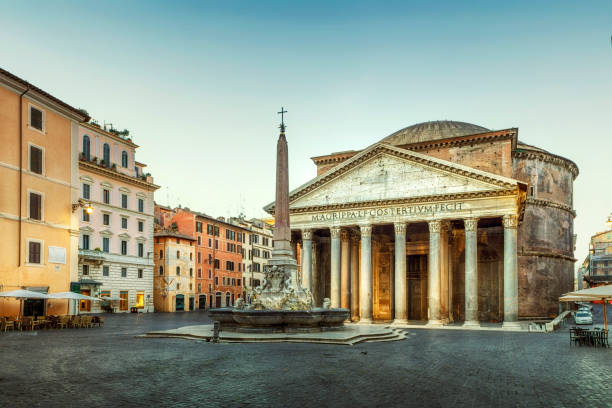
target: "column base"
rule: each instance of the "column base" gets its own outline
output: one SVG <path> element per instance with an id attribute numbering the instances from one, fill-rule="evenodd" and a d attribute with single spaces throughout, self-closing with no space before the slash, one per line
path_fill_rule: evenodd
<path id="1" fill-rule="evenodd" d="M 481 327 L 478 321 L 474 320 L 470 321 L 465 321 L 462 326 L 462 327 L 467 328 L 476 328 L 476 329 Z"/>
<path id="2" fill-rule="evenodd" d="M 355 322 L 358 324 L 372 324 L 373 322 L 374 321 L 370 318 L 360 318 L 359 321 Z"/>
<path id="3" fill-rule="evenodd" d="M 444 325 L 442 320 L 428 320 L 427 325 L 426 323 L 425 327 L 441 327 Z"/>
<path id="4" fill-rule="evenodd" d="M 518 330 L 523 329 L 518 321 L 504 321 L 502 325 L 502 329 L 507 330 Z"/>
<path id="5" fill-rule="evenodd" d="M 391 324 L 391 326 L 403 326 L 408 325 L 408 320 L 406 319 L 394 319 L 394 320 Z"/>

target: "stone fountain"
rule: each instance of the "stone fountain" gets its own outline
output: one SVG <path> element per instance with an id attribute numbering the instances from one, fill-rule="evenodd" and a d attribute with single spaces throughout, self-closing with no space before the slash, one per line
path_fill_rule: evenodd
<path id="1" fill-rule="evenodd" d="M 291 236 L 289 212 L 288 163 L 288 149 L 284 121 L 281 121 L 280 134 L 277 145 L 276 188 L 274 242 L 272 256 L 264 270 L 264 278 L 261 285 L 255 289 L 252 304 L 246 304 L 239 298 L 235 307 L 209 309 L 208 313 L 212 320 L 220 323 L 220 330 L 254 332 L 298 332 L 321 331 L 342 327 L 345 320 L 349 318 L 350 310 L 342 308 L 330 309 L 329 302 L 324 301 L 323 307 L 314 307 L 313 297 L 309 288 L 303 288 L 298 277 L 297 266 L 291 246 Z M 280 113 L 286 113 L 283 109 Z"/>

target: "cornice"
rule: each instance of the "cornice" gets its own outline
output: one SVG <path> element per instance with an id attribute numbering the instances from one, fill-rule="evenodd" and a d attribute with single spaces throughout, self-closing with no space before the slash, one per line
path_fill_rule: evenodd
<path id="1" fill-rule="evenodd" d="M 517 192 L 515 189 L 509 189 L 507 190 L 496 190 L 456 194 L 435 195 L 388 200 L 377 200 L 358 202 L 343 203 L 339 204 L 320 206 L 303 207 L 290 209 L 290 214 L 306 213 L 310 212 L 331 211 L 346 209 L 351 209 L 369 207 L 408 204 L 430 203 L 443 202 L 454 200 L 509 196 L 516 196 Z"/>
<path id="2" fill-rule="evenodd" d="M 541 251 L 526 251 L 524 250 L 518 253 L 519 256 L 533 256 L 553 258 L 566 260 L 568 261 L 575 262 L 578 260 L 577 259 L 571 256 L 566 255 L 558 253 L 547 252 Z"/>
<path id="3" fill-rule="evenodd" d="M 128 183 L 145 189 L 149 191 L 154 191 L 160 188 L 160 186 L 140 180 L 136 178 L 128 176 L 110 169 L 85 161 L 79 159 L 79 168 L 88 170 L 98 174 L 106 176 L 110 178 Z"/>
<path id="4" fill-rule="evenodd" d="M 512 157 L 520 159 L 542 160 L 542 161 L 558 165 L 567 169 L 572 175 L 574 180 L 578 176 L 579 172 L 578 166 L 572 161 L 563 157 L 546 152 L 529 150 L 525 149 L 519 149 L 517 148 L 512 151 Z"/>
<path id="5" fill-rule="evenodd" d="M 571 206 L 563 204 L 548 200 L 538 199 L 532 197 L 528 197 L 525 202 L 530 205 L 541 207 L 547 207 L 559 209 L 571 213 L 574 218 L 576 216 L 576 212 Z"/>
<path id="6" fill-rule="evenodd" d="M 89 123 L 80 123 L 81 126 L 92 131 L 104 136 L 108 137 L 116 141 L 127 145 L 134 148 L 140 147 L 131 141 L 122 138 L 118 136 L 99 127 L 92 125 Z"/>

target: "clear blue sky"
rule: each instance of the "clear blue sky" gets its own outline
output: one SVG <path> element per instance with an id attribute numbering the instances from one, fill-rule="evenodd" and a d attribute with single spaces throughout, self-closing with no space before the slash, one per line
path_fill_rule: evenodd
<path id="1" fill-rule="evenodd" d="M 247 216 L 262 216 L 261 208 L 274 197 L 274 156 L 280 105 L 287 107 L 291 188 L 296 187 L 316 175 L 310 156 L 366 147 L 398 129 L 421 121 L 447 119 L 466 121 L 494 129 L 518 127 L 520 139 L 576 161 L 581 171 L 575 183 L 577 258 L 585 257 L 590 234 L 605 229 L 604 220 L 612 209 L 611 166 L 612 138 L 611 102 L 612 90 L 612 1 L 439 2 L 281 1 L 166 2 L 144 1 L 0 1 L 0 66 L 75 106 L 86 108 L 95 119 L 129 129 L 139 145 L 138 160 L 148 163 L 157 183 L 163 186 L 156 196 L 157 202 L 188 206 L 216 216 L 246 212 Z"/>

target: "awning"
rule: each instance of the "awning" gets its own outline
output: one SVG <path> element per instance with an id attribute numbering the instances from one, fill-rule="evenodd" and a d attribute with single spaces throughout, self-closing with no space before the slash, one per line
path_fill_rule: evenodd
<path id="1" fill-rule="evenodd" d="M 102 282 L 100 282 L 90 279 L 82 279 L 78 282 L 83 285 L 100 286 L 102 285 Z"/>
<path id="2" fill-rule="evenodd" d="M 0 297 L 14 298 L 21 299 L 45 299 L 50 298 L 46 294 L 38 292 L 27 290 L 20 289 L 6 292 L 1 292 Z"/>
<path id="3" fill-rule="evenodd" d="M 101 301 L 101 299 L 99 298 L 89 296 L 76 293 L 72 292 L 63 292 L 59 293 L 56 293 L 48 295 L 48 298 L 57 299 L 69 299 L 82 300 L 97 301 Z"/>

